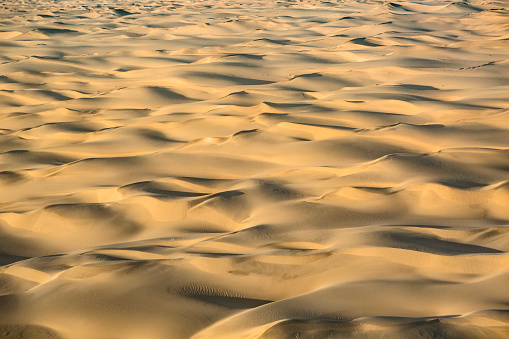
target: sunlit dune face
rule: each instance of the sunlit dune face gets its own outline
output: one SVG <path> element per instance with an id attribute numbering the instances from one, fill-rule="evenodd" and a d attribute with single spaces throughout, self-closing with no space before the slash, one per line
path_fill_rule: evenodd
<path id="1" fill-rule="evenodd" d="M 126 339 L 435 338 L 508 338 L 509 260 L 509 66 L 509 11 L 504 1 L 402 0 L 398 2 L 349 0 L 161 1 L 20 1 L 0 0 L 0 338 Z"/>

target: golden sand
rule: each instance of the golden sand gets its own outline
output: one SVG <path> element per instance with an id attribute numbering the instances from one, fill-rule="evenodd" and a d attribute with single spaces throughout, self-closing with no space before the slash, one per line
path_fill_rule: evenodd
<path id="1" fill-rule="evenodd" d="M 393 3 L 378 1 L 274 1 L 264 0 L 172 1 L 0 0 L 0 317 L 0 338 L 138 339 L 423 338 L 509 338 L 509 12 L 506 1 L 403 0 Z"/>

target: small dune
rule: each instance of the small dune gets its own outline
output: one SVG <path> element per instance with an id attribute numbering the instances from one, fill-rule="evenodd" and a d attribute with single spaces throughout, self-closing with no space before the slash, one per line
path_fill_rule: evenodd
<path id="1" fill-rule="evenodd" d="M 506 0 L 400 0 L 296 0 L 140 1 L 43 0 L 0 2 L 0 338 L 67 339 L 251 339 L 382 338 L 509 339 L 509 11 Z"/>

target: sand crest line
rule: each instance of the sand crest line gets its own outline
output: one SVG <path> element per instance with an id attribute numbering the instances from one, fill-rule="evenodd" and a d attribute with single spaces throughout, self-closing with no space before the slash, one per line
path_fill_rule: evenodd
<path id="1" fill-rule="evenodd" d="M 507 4 L 502 1 L 403 0 L 394 2 L 349 0 L 253 1 L 112 1 L 43 0 L 0 3 L 0 329 L 0 338 L 126 339 L 245 338 L 506 338 L 509 333 L 509 256 L 509 89 Z"/>

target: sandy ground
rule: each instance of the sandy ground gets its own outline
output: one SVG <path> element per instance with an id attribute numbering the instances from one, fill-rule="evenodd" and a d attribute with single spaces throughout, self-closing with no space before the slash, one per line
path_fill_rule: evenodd
<path id="1" fill-rule="evenodd" d="M 509 13 L 507 1 L 321 1 L 190 1 L 0 0 L 0 338 L 138 339 L 329 338 L 509 338 Z"/>

